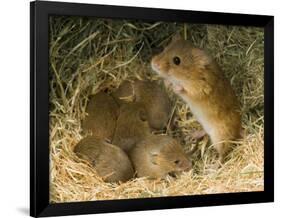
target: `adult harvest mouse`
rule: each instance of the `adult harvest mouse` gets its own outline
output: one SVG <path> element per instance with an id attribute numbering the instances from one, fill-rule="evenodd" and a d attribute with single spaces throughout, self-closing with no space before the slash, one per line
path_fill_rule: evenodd
<path id="1" fill-rule="evenodd" d="M 184 171 L 189 171 L 192 167 L 192 163 L 190 159 L 189 160 L 189 155 L 185 153 L 183 149 L 177 140 L 173 138 L 166 135 L 151 135 L 140 142 L 132 149 L 129 155 L 131 159 L 135 169 L 138 177 L 161 178 L 165 178 L 168 174 L 173 173 L 178 173 Z"/>
<path id="2" fill-rule="evenodd" d="M 108 143 L 100 139 L 97 139 L 93 136 L 88 136 L 80 141 L 76 146 L 74 150 L 77 156 L 90 162 L 94 167 L 99 175 L 107 182 L 117 182 L 121 181 L 123 182 L 128 180 L 132 178 L 134 174 L 134 171 L 131 162 L 128 157 L 123 150 L 116 146 Z"/>
<path id="3" fill-rule="evenodd" d="M 181 97 L 189 106 L 191 111 L 203 127 L 210 137 L 214 146 L 218 152 L 222 162 L 231 145 L 228 141 L 240 138 L 241 126 L 241 116 L 239 104 L 234 92 L 229 82 L 214 59 L 202 49 L 196 47 L 189 42 L 181 38 L 177 35 L 172 40 L 170 44 L 166 47 L 162 53 L 153 57 L 151 62 L 152 68 L 172 86 L 173 91 Z"/>
<path id="4" fill-rule="evenodd" d="M 134 101 L 143 105 L 147 112 L 147 117 L 150 127 L 156 130 L 162 130 L 166 126 L 170 116 L 171 110 L 171 103 L 168 95 L 163 85 L 159 84 L 155 81 L 148 81 L 135 80 L 131 81 L 124 81 L 119 87 L 112 95 L 117 99 L 118 102 L 127 101 L 129 100 Z"/>
<path id="5" fill-rule="evenodd" d="M 145 136 L 150 134 L 150 128 L 147 121 L 147 114 L 145 109 L 140 104 L 133 102 L 129 102 L 131 103 L 122 104 L 120 107 L 120 113 L 117 121 L 116 128 L 113 139 L 112 143 L 118 146 L 127 152 L 136 145 L 136 143 L 143 139 Z"/>
<path id="6" fill-rule="evenodd" d="M 99 92 L 99 93 L 91 97 L 87 106 L 86 111 L 88 114 L 82 122 L 82 126 L 83 130 L 90 131 L 92 132 L 92 135 L 96 137 L 104 140 L 106 139 L 110 141 L 112 140 L 116 125 L 117 117 L 118 119 L 119 107 L 117 103 L 116 103 L 113 97 L 103 92 Z"/>

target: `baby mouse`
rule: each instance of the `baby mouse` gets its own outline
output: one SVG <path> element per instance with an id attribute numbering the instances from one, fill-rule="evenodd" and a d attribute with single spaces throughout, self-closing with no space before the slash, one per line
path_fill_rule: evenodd
<path id="1" fill-rule="evenodd" d="M 79 157 L 90 162 L 94 167 L 99 175 L 102 177 L 105 182 L 120 182 L 118 181 L 124 182 L 132 178 L 134 174 L 134 171 L 131 162 L 128 157 L 123 150 L 116 146 L 108 143 L 99 139 L 97 139 L 93 136 L 88 136 L 79 142 L 74 149 L 74 151 L 77 155 Z"/>
<path id="2" fill-rule="evenodd" d="M 156 81 L 136 81 L 134 85 L 135 90 L 136 102 L 142 103 L 144 106 L 147 112 L 148 116 L 148 121 L 151 127 L 152 128 L 156 130 L 162 130 L 167 125 L 170 115 L 172 108 L 172 106 L 168 95 L 164 86 L 159 85 Z"/>
<path id="3" fill-rule="evenodd" d="M 184 150 L 177 140 L 170 137 L 166 135 L 151 135 L 142 141 L 137 144 L 131 151 L 129 155 L 134 166 L 136 173 L 138 177 L 161 178 L 165 178 L 169 174 L 178 173 L 184 171 L 189 171 L 192 167 L 192 163 L 189 158 L 189 154 L 185 154 Z"/>
<path id="4" fill-rule="evenodd" d="M 119 116 L 117 120 L 116 128 L 112 143 L 118 146 L 124 150 L 126 152 L 127 152 L 132 148 L 133 148 L 138 141 L 142 140 L 145 136 L 150 134 L 150 129 L 147 120 L 147 115 L 145 109 L 140 104 L 132 102 L 128 102 L 130 103 L 122 104 L 120 107 L 120 112 Z"/>
<path id="5" fill-rule="evenodd" d="M 104 139 L 102 140 L 106 139 L 110 141 L 112 140 L 116 125 L 116 123 L 119 111 L 119 107 L 117 103 L 115 101 L 113 97 L 103 92 L 99 92 L 99 93 L 91 97 L 87 106 L 86 111 L 88 114 L 82 122 L 82 129 L 85 131 L 91 131 L 93 136 L 97 138 Z"/>
<path id="6" fill-rule="evenodd" d="M 203 127 L 206 133 L 210 136 L 211 140 L 219 154 L 220 161 L 223 162 L 224 158 L 231 146 L 230 140 L 235 140 L 240 138 L 241 126 L 241 116 L 239 104 L 234 92 L 229 82 L 225 77 L 219 66 L 213 58 L 203 50 L 194 46 L 189 42 L 176 35 L 162 53 L 153 57 L 151 63 L 153 70 L 161 76 L 166 82 L 170 84 L 174 92 L 182 98 L 189 106 L 192 113 Z"/>
<path id="7" fill-rule="evenodd" d="M 113 95 L 117 100 L 119 102 L 131 100 L 142 104 L 147 112 L 147 116 L 148 122 L 151 128 L 155 130 L 162 130 L 167 124 L 171 111 L 172 106 L 168 95 L 166 91 L 164 86 L 162 86 L 155 81 L 148 81 L 134 80 L 132 81 L 124 81 L 119 87 Z"/>

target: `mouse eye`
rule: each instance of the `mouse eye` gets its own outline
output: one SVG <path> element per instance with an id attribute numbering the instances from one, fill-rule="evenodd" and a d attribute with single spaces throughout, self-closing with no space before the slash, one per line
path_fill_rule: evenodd
<path id="1" fill-rule="evenodd" d="M 177 56 L 176 55 L 173 59 L 173 63 L 176 65 L 179 65 L 181 62 L 180 58 Z"/>
<path id="2" fill-rule="evenodd" d="M 181 162 L 179 160 L 175 160 L 174 162 L 175 164 L 179 164 Z"/>

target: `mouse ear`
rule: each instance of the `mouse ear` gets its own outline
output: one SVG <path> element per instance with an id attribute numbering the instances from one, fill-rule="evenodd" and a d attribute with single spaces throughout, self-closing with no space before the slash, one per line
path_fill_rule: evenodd
<path id="1" fill-rule="evenodd" d="M 212 61 L 212 59 L 204 50 L 197 48 L 193 48 L 192 51 L 192 58 L 194 61 L 195 62 L 200 66 L 205 66 L 209 65 Z"/>
<path id="2" fill-rule="evenodd" d="M 150 160 L 152 164 L 157 165 L 157 160 L 156 162 L 158 155 L 158 153 L 152 151 L 150 154 L 151 155 Z"/>
<path id="3" fill-rule="evenodd" d="M 140 109 L 139 112 L 139 117 L 141 120 L 142 121 L 147 121 L 148 118 L 147 115 L 146 111 L 144 109 Z"/>

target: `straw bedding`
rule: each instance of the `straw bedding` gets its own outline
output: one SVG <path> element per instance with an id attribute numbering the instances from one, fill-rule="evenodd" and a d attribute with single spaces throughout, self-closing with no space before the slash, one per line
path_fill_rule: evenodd
<path id="1" fill-rule="evenodd" d="M 263 169 L 264 162 L 263 149 L 264 120 L 263 111 L 264 98 L 263 93 L 263 42 L 264 38 L 263 29 L 252 27 L 226 26 L 215 25 L 151 22 L 70 17 L 58 17 L 52 16 L 49 21 L 50 53 L 49 79 L 50 137 L 50 202 L 67 202 L 167 196 L 256 191 L 263 190 L 264 184 L 263 180 L 264 176 Z M 84 137 L 81 130 L 81 121 L 85 116 L 85 109 L 90 95 L 106 89 L 111 91 L 117 88 L 123 80 L 136 78 L 140 79 L 161 80 L 151 71 L 150 60 L 154 50 L 166 45 L 172 35 L 177 31 L 196 45 L 207 49 L 217 61 L 230 81 L 241 103 L 243 118 L 244 138 L 230 154 L 227 162 L 219 168 L 215 151 L 210 144 L 208 137 L 204 137 L 199 143 L 199 149 L 193 156 L 194 165 L 193 170 L 176 178 L 169 177 L 165 180 L 152 180 L 145 178 L 137 178 L 121 184 L 113 183 L 105 183 L 88 163 L 80 159 L 74 154 L 73 149 L 77 142 Z M 176 129 L 166 132 L 180 140 L 186 150 L 191 149 L 195 144 L 189 141 L 189 136 L 192 131 L 201 127 L 191 114 L 187 105 L 169 90 L 169 95 L 174 104 L 173 110 L 176 116 Z"/>

